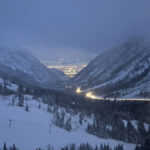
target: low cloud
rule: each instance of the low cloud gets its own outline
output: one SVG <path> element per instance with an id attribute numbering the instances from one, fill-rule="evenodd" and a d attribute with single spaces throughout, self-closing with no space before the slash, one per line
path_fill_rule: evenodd
<path id="1" fill-rule="evenodd" d="M 125 0 L 127 1 L 119 0 L 114 1 L 106 0 L 97 0 L 93 1 L 89 0 L 77 0 L 51 1 L 47 0 L 43 1 L 39 0 L 28 0 L 24 1 L 16 0 L 10 1 L 6 0 L 2 0 L 0 3 L 0 45 L 6 46 L 12 48 L 10 49 L 17 48 L 17 49 L 28 48 L 32 52 L 39 57 L 43 58 L 50 57 L 58 55 L 65 57 L 74 57 L 79 54 L 82 55 L 88 54 L 89 55 L 96 54 L 106 50 L 115 45 L 125 40 L 130 37 L 135 36 L 143 36 L 150 40 L 150 32 L 149 28 L 150 24 L 150 16 L 149 18 L 150 10 L 149 8 L 150 4 L 150 0 Z"/>

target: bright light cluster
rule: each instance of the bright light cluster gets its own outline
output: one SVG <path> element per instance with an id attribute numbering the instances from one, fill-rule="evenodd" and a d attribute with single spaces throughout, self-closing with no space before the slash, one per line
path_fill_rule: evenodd
<path id="1" fill-rule="evenodd" d="M 95 99 L 100 99 L 91 92 L 87 92 L 89 93 L 86 93 L 86 97 L 88 98 Z"/>
<path id="2" fill-rule="evenodd" d="M 150 101 L 150 99 L 142 98 L 116 98 L 108 97 L 106 98 L 104 99 L 106 100 L 112 100 L 125 101 L 125 100 L 128 101 Z M 92 92 L 88 92 L 84 95 L 88 98 L 91 99 L 103 100 L 104 98 L 99 96 L 94 95 Z M 77 94 L 81 93 L 85 93 L 85 91 L 82 91 L 79 87 L 76 89 L 76 93 L 79 93 Z"/>
<path id="3" fill-rule="evenodd" d="M 77 88 L 76 91 L 76 93 L 81 93 L 82 92 L 80 88 Z"/>
<path id="4" fill-rule="evenodd" d="M 49 69 L 54 68 L 55 68 L 62 71 L 67 75 L 70 77 L 73 77 L 85 67 L 87 66 L 85 65 L 49 65 L 48 68 L 51 68 Z"/>

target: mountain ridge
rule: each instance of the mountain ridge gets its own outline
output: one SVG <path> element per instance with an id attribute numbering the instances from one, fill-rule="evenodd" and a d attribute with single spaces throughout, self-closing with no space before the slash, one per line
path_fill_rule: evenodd
<path id="1" fill-rule="evenodd" d="M 132 97 L 137 96 L 143 91 L 148 92 L 149 85 L 149 83 L 145 89 L 142 87 L 140 92 L 136 95 L 132 95 L 131 93 L 132 88 L 137 88 L 143 85 L 144 86 L 145 85 L 145 81 L 149 82 L 148 79 L 150 79 L 149 73 L 150 71 L 150 47 L 146 45 L 143 39 L 135 38 L 133 38 L 128 40 L 119 46 L 116 47 L 110 50 L 99 55 L 93 60 L 89 63 L 87 67 L 80 72 L 72 79 L 71 84 L 76 87 L 79 86 L 84 90 L 88 91 L 91 90 L 98 94 L 102 96 L 127 96 L 127 95 Z"/>
<path id="2" fill-rule="evenodd" d="M 54 69 L 50 69 L 40 63 L 40 61 L 33 56 L 27 52 L 23 51 L 13 51 L 1 48 L 0 49 L 0 64 L 1 68 L 0 73 L 1 77 L 10 79 L 11 81 L 13 78 L 13 82 L 16 82 L 18 79 L 21 85 L 22 84 L 33 85 L 52 88 L 58 84 L 59 82 L 59 84 L 64 81 L 68 79 L 68 77 L 63 73 Z"/>

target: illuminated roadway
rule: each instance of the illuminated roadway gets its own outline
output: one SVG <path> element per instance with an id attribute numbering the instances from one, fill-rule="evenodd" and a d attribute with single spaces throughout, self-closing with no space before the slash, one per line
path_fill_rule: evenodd
<path id="1" fill-rule="evenodd" d="M 105 98 L 106 101 L 107 100 L 113 100 L 126 101 L 150 101 L 150 99 L 146 98 Z M 104 100 L 104 98 L 102 97 L 97 96 L 95 95 L 91 92 L 87 92 L 85 95 L 86 97 L 94 100 Z M 85 91 L 81 91 L 80 87 L 79 89 L 78 87 L 76 90 L 76 93 L 80 94 L 81 93 L 85 93 Z"/>

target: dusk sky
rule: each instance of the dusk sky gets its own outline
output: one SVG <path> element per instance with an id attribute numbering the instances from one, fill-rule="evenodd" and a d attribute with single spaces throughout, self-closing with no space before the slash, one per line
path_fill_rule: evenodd
<path id="1" fill-rule="evenodd" d="M 133 36 L 139 36 L 150 37 L 150 0 L 0 0 L 0 46 L 8 47 L 13 49 L 17 48 L 19 49 L 26 48 L 39 58 L 42 59 L 46 59 L 58 56 L 59 57 L 73 57 L 84 56 L 93 54 L 97 54 L 112 47 L 113 46 L 126 39 Z"/>

